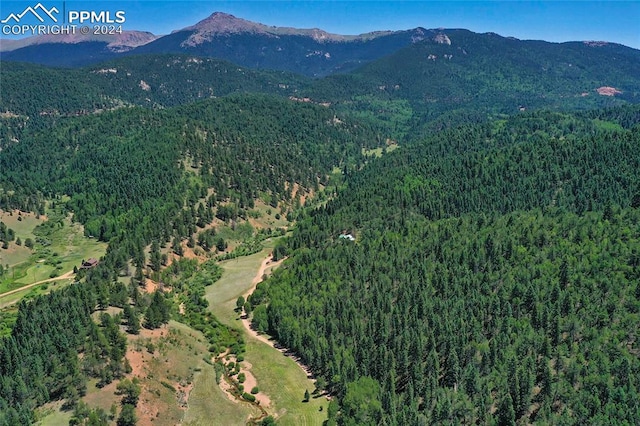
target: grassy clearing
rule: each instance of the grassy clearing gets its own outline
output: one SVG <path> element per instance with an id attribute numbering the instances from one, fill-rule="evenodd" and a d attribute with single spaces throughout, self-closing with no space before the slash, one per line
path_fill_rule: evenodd
<path id="1" fill-rule="evenodd" d="M 209 303 L 209 308 L 219 320 L 225 324 L 238 329 L 243 329 L 234 310 L 237 298 L 245 293 L 252 285 L 252 281 L 256 274 L 260 266 L 262 261 L 272 250 L 278 238 L 273 238 L 264 241 L 263 244 L 265 248 L 261 251 L 252 255 L 228 260 L 220 263 L 224 270 L 222 278 L 212 286 L 207 287 L 205 297 Z"/>
<path id="2" fill-rule="evenodd" d="M 8 264 L 9 269 L 15 268 L 21 264 L 28 261 L 31 255 L 31 250 L 23 246 L 19 246 L 14 242 L 10 243 L 8 249 L 0 249 L 0 264 L 6 268 Z"/>
<path id="3" fill-rule="evenodd" d="M 234 230 L 230 226 L 226 225 L 219 226 L 217 229 L 217 236 L 221 237 L 226 240 L 237 241 L 242 241 L 249 238 L 253 235 L 254 231 L 253 227 L 247 222 L 242 222 L 235 226 Z"/>
<path id="4" fill-rule="evenodd" d="M 17 311 L 14 305 L 22 299 L 30 299 L 63 287 L 73 282 L 73 278 L 65 278 L 31 287 L 9 294 L 2 294 L 14 290 L 19 289 L 38 281 L 48 280 L 55 270 L 55 275 L 60 275 L 73 269 L 73 265 L 65 264 L 65 260 L 73 262 L 74 256 L 67 253 L 77 251 L 76 256 L 80 256 L 84 253 L 96 257 L 103 253 L 107 245 L 83 238 L 83 229 L 78 225 L 72 225 L 68 219 L 65 226 L 55 231 L 52 241 L 56 243 L 44 248 L 40 244 L 36 244 L 34 252 L 23 246 L 17 246 L 14 240 L 7 251 L 0 249 L 0 265 L 9 265 L 8 270 L 0 280 L 0 336 L 8 334 L 14 322 Z M 35 241 L 34 228 L 45 221 L 38 219 L 32 214 L 0 212 L 3 221 L 16 232 L 16 236 L 25 241 L 28 237 Z M 36 251 L 42 247 L 42 252 Z M 16 220 L 22 216 L 22 220 Z"/>
<path id="5" fill-rule="evenodd" d="M 215 373 L 212 366 L 207 365 L 194 377 L 194 386 L 189 399 L 189 408 L 185 414 L 183 424 L 186 426 L 214 426 L 212 425 L 229 426 L 240 425 L 244 426 L 249 418 L 258 416 L 260 414 L 259 410 L 248 404 L 231 401 L 220 388 L 215 379 Z"/>
<path id="6" fill-rule="evenodd" d="M 363 148 L 362 150 L 362 154 L 368 157 L 381 157 L 385 152 L 389 153 L 393 151 L 399 147 L 399 145 L 395 144 L 391 144 L 384 148 L 380 147 L 372 149 L 367 149 Z"/>
<path id="7" fill-rule="evenodd" d="M 73 413 L 70 411 L 61 411 L 62 402 L 58 401 L 53 403 L 47 404 L 39 409 L 38 410 L 38 416 L 41 416 L 41 420 L 35 423 L 36 426 L 57 426 L 68 425 Z"/>
<path id="8" fill-rule="evenodd" d="M 202 334 L 182 324 L 171 321 L 168 327 L 152 332 L 153 337 L 149 338 L 144 332 L 139 336 L 131 338 L 131 347 L 127 356 L 133 368 L 133 372 L 139 379 L 143 390 L 137 409 L 137 414 L 140 419 L 146 419 L 140 424 L 148 424 L 151 420 L 154 425 L 165 426 L 179 424 L 184 416 L 189 403 L 190 392 L 194 384 L 195 375 L 204 369 L 214 369 L 202 359 L 209 356 L 205 339 Z"/>
<path id="9" fill-rule="evenodd" d="M 116 385 L 116 381 L 100 389 L 96 387 L 97 379 L 87 382 L 87 394 L 82 400 L 87 403 L 92 408 L 101 408 L 108 414 L 112 404 L 118 405 L 118 402 L 121 397 L 115 395 Z M 51 404 L 47 404 L 38 410 L 38 414 L 40 419 L 35 425 L 42 426 L 57 426 L 68 425 L 73 415 L 73 410 L 62 410 L 63 401 L 57 401 Z"/>
<path id="10" fill-rule="evenodd" d="M 15 231 L 16 237 L 22 238 L 23 242 L 27 238 L 35 238 L 32 232 L 35 227 L 46 220 L 42 217 L 38 217 L 33 213 L 27 213 L 16 211 L 18 210 L 8 211 L 0 210 L 0 221 L 4 222 L 7 226 Z"/>
<path id="11" fill-rule="evenodd" d="M 116 391 L 117 381 L 114 382 L 102 388 L 98 388 L 96 385 L 98 381 L 97 379 L 88 380 L 87 387 L 87 394 L 81 399 L 86 403 L 87 403 L 91 409 L 100 408 L 109 413 L 111 406 L 115 404 L 118 409 L 120 408 L 120 403 L 121 397 L 115 394 Z"/>
<path id="12" fill-rule="evenodd" d="M 0 264 L 10 264 L 9 270 L 0 282 L 0 293 L 4 293 L 27 285 L 61 275 L 72 270 L 74 266 L 79 266 L 83 260 L 91 257 L 100 258 L 106 250 L 106 243 L 99 242 L 85 237 L 82 225 L 71 222 L 70 218 L 57 219 L 43 223 L 32 216 L 25 216 L 21 222 L 14 219 L 17 215 L 9 216 L 2 214 L 20 225 L 17 230 L 13 228 L 23 241 L 27 238 L 31 238 L 36 242 L 33 251 L 11 244 L 9 250 L 1 250 L 0 255 Z M 8 303 L 0 297 L 0 305 Z"/>
<path id="13" fill-rule="evenodd" d="M 22 299 L 31 299 L 37 296 L 47 294 L 52 291 L 56 290 L 68 285 L 74 281 L 73 278 L 67 278 L 53 281 L 32 287 L 24 289 L 8 295 L 0 295 L 0 309 L 4 312 L 9 312 L 14 309 L 13 306 Z"/>
<path id="14" fill-rule="evenodd" d="M 203 385 L 197 384 L 202 372 L 211 371 L 215 386 L 215 374 L 212 366 L 203 361 L 204 356 L 209 356 L 205 339 L 202 334 L 181 323 L 171 321 L 168 326 L 155 330 L 143 330 L 139 336 L 128 336 L 128 346 L 127 357 L 133 370 L 129 378 L 137 377 L 142 390 L 136 411 L 140 425 L 172 426 L 181 423 L 190 404 L 190 392 L 193 386 L 200 393 Z M 81 399 L 92 408 L 100 408 L 109 413 L 113 404 L 119 413 L 122 396 L 116 394 L 117 380 L 102 388 L 96 388 L 97 380 L 90 380 L 87 386 L 87 395 Z M 67 425 L 72 413 L 61 411 L 60 404 L 42 410 L 43 418 L 39 424 L 47 426 Z M 203 418 L 211 418 L 211 410 Z"/>
<path id="15" fill-rule="evenodd" d="M 22 242 L 22 245 L 17 245 L 15 240 L 11 242 L 8 249 L 0 249 L 0 265 L 5 267 L 8 265 L 10 269 L 14 268 L 23 263 L 28 261 L 31 255 L 31 250 L 24 246 L 24 242 L 28 238 L 35 240 L 33 229 L 40 224 L 44 222 L 44 218 L 37 218 L 33 213 L 23 213 L 16 210 L 12 211 L 6 211 L 0 210 L 0 221 L 15 232 L 16 240 L 19 238 Z"/>
<path id="16" fill-rule="evenodd" d="M 271 408 L 269 412 L 276 416 L 279 425 L 301 426 L 306 425 L 321 425 L 327 417 L 328 402 L 325 397 L 313 398 L 307 403 L 303 402 L 305 389 L 312 393 L 315 387 L 313 380 L 308 379 L 306 375 L 291 358 L 285 356 L 282 352 L 252 338 L 247 337 L 247 348 L 245 360 L 252 365 L 252 372 L 256 378 L 261 391 L 268 395 L 271 399 Z"/>
<path id="17" fill-rule="evenodd" d="M 41 238 L 45 240 L 48 244 L 37 243 L 33 255 L 37 257 L 36 264 L 28 268 L 24 278 L 17 280 L 18 283 L 27 284 L 44 279 L 49 278 L 54 269 L 62 273 L 72 270 L 74 266 L 80 266 L 83 259 L 93 258 L 99 258 L 105 253 L 107 244 L 84 236 L 84 227 L 80 224 L 71 222 L 70 218 L 66 218 L 61 221 L 61 225 L 48 227 L 40 232 Z"/>
<path id="18" fill-rule="evenodd" d="M 305 390 L 313 391 L 315 387 L 313 381 L 308 379 L 305 374 L 293 360 L 287 357 L 281 352 L 245 334 L 247 343 L 245 360 L 252 365 L 251 372 L 256 377 L 260 390 L 271 398 L 271 406 L 266 410 L 277 417 L 278 424 L 287 425 L 321 425 L 327 416 L 328 401 L 324 398 L 311 399 L 308 403 L 302 402 Z M 235 259 L 222 263 L 224 270 L 222 278 L 207 290 L 207 297 L 212 311 L 220 321 L 235 328 L 242 329 L 238 315 L 234 310 L 236 299 L 248 290 L 263 260 L 270 252 L 276 241 L 274 239 L 265 243 L 267 247 L 259 253 L 249 256 Z"/>
<path id="19" fill-rule="evenodd" d="M 257 200 L 254 207 L 250 212 L 249 216 L 252 218 L 251 222 L 255 224 L 256 227 L 265 228 L 288 228 L 291 224 L 286 218 L 286 214 L 281 213 L 280 208 L 275 208 L 265 203 L 261 200 Z"/>

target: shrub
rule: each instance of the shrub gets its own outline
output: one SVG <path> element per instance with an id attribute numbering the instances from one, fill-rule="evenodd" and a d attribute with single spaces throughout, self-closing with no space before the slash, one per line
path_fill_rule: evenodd
<path id="1" fill-rule="evenodd" d="M 176 391 L 176 389 L 170 384 L 164 381 L 160 381 L 161 385 L 173 392 L 175 393 Z"/>

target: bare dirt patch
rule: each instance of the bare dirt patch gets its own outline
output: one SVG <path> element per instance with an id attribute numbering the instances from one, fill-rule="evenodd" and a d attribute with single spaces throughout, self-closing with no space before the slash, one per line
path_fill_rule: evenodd
<path id="1" fill-rule="evenodd" d="M 181 324 L 172 322 L 168 325 L 155 330 L 141 329 L 140 335 L 128 335 L 126 359 L 131 367 L 131 372 L 125 376 L 130 379 L 137 378 L 142 389 L 136 411 L 139 426 L 172 426 L 180 423 L 188 406 L 188 401 L 193 385 L 194 372 L 200 371 L 203 354 L 207 353 L 203 337 L 197 332 Z M 100 407 L 108 411 L 112 403 L 119 407 L 121 396 L 115 394 L 119 379 L 102 388 L 91 390 L 84 400 L 92 407 Z"/>
<path id="2" fill-rule="evenodd" d="M 169 425 L 178 424 L 188 406 L 188 399 L 193 386 L 193 373 L 199 360 L 195 358 L 196 354 L 204 352 L 204 347 L 198 347 L 191 336 L 170 326 L 152 330 L 142 329 L 139 336 L 131 336 L 126 356 L 132 369 L 130 377 L 137 377 L 140 382 L 141 390 L 140 398 L 136 411 L 139 420 L 137 424 L 145 426 L 156 425 Z"/>
<path id="3" fill-rule="evenodd" d="M 245 379 L 244 386 L 245 392 L 251 392 L 252 388 L 259 387 L 257 381 L 251 371 L 252 365 L 244 360 L 241 364 L 241 370 L 245 375 Z M 265 393 L 259 392 L 254 395 L 259 403 L 264 409 L 270 406 L 271 402 L 270 398 Z"/>
<path id="4" fill-rule="evenodd" d="M 149 294 L 150 294 L 154 293 L 157 289 L 158 288 L 158 284 L 152 280 L 148 278 L 145 281 L 145 292 Z"/>
<path id="5" fill-rule="evenodd" d="M 603 86 L 596 89 L 596 90 L 599 95 L 606 96 L 614 96 L 618 94 L 622 94 L 623 93 L 619 90 L 613 87 L 607 86 Z"/>
<path id="6" fill-rule="evenodd" d="M 127 350 L 126 357 L 132 369 L 131 375 L 137 377 L 141 377 L 143 374 L 144 361 L 145 362 L 143 353 L 140 351 Z"/>
<path id="7" fill-rule="evenodd" d="M 238 375 L 234 375 L 229 378 L 238 384 L 241 384 L 246 393 L 251 393 L 251 390 L 259 386 L 257 380 L 251 371 L 252 365 L 244 360 L 238 363 L 240 367 Z M 236 396 L 237 391 L 234 384 L 228 382 L 227 378 L 223 378 L 219 384 L 220 388 L 227 396 L 230 400 L 236 403 L 243 401 Z M 254 395 L 258 404 L 264 409 L 268 408 L 271 404 L 271 400 L 268 395 L 261 392 Z M 237 363 L 235 356 L 227 356 L 225 358 L 227 366 L 230 363 Z M 240 383 L 237 382 L 240 374 L 244 374 L 244 381 Z"/>
<path id="8" fill-rule="evenodd" d="M 298 183 L 294 183 L 292 187 L 292 192 L 291 196 L 293 200 L 299 195 L 300 203 L 303 207 L 307 200 L 313 198 L 315 194 L 314 193 L 313 189 L 307 190 L 299 185 Z M 284 187 L 288 189 L 288 183 Z"/>

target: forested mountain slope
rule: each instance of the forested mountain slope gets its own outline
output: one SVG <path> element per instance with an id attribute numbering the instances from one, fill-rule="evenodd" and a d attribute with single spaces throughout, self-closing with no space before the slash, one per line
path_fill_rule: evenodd
<path id="1" fill-rule="evenodd" d="M 107 241 L 114 235 L 130 228 L 118 222 L 129 216 L 132 208 L 144 209 L 144 222 L 169 224 L 171 217 L 153 221 L 162 206 L 181 205 L 187 181 L 197 184 L 194 190 L 198 194 L 213 190 L 218 200 L 229 200 L 246 209 L 263 193 L 271 194 L 277 199 L 290 199 L 292 184 L 297 183 L 308 189 L 316 187 L 333 167 L 359 161 L 362 147 L 379 145 L 383 139 L 376 129 L 357 122 L 339 120 L 333 111 L 324 107 L 260 95 L 245 95 L 206 101 L 168 110 L 125 108 L 90 116 L 60 118 L 46 127 L 27 128 L 19 141 L 6 143 L 0 156 L 2 174 L 0 206 L 39 209 L 32 201 L 66 194 L 71 196 L 70 204 L 78 220 L 86 225 L 89 233 Z M 95 229 L 100 224 L 106 222 L 107 229 Z M 190 173 L 195 177 L 186 180 Z"/>
<path id="2" fill-rule="evenodd" d="M 341 103 L 347 109 L 357 109 L 414 127 L 436 120 L 444 113 L 449 113 L 449 120 L 458 123 L 467 121 L 471 115 L 498 113 L 514 114 L 522 109 L 550 108 L 564 110 L 587 109 L 640 102 L 640 80 L 636 71 L 640 66 L 640 51 L 617 44 L 581 42 L 555 43 L 507 38 L 491 33 L 480 34 L 460 29 L 443 29 L 426 31 L 424 39 L 345 75 L 335 75 L 316 81 L 307 94 L 315 100 Z"/>
<path id="3" fill-rule="evenodd" d="M 320 77 L 336 73 L 348 72 L 364 64 L 393 53 L 421 38 L 424 30 L 420 28 L 401 31 L 380 31 L 358 35 L 343 35 L 331 34 L 319 29 L 301 29 L 269 26 L 241 19 L 228 14 L 217 12 L 194 25 L 174 32 L 133 50 L 133 54 L 162 53 L 184 53 L 227 60 L 245 67 L 287 71 L 311 77 Z"/>
<path id="4" fill-rule="evenodd" d="M 292 250 L 291 259 L 251 296 L 255 327 L 273 333 L 282 344 L 293 349 L 321 378 L 319 385 L 335 394 L 339 400 L 330 411 L 330 424 L 449 424 L 453 423 L 634 424 L 640 420 L 637 391 L 640 363 L 637 335 L 640 312 L 639 257 L 640 181 L 636 172 L 639 165 L 640 127 L 636 124 L 629 129 L 607 122 L 554 113 L 533 113 L 489 124 L 450 130 L 367 165 L 362 172 L 352 175 L 338 197 L 302 220 L 288 244 L 276 251 Z M 339 237 L 342 233 L 353 234 L 355 242 Z"/>
<path id="5" fill-rule="evenodd" d="M 2 83 L 0 87 L 0 109 L 3 114 L 3 119 L 19 116 L 27 116 L 34 117 L 56 114 L 75 114 L 81 111 L 93 111 L 111 107 L 117 104 L 115 97 L 106 96 L 98 85 L 93 85 L 84 72 L 76 70 L 61 70 L 23 63 L 2 62 Z"/>
<path id="6" fill-rule="evenodd" d="M 178 55 L 149 55 L 122 58 L 91 67 L 79 69 L 64 69 L 48 68 L 32 64 L 7 62 L 2 64 L 2 84 L 0 88 L 0 109 L 9 116 L 26 115 L 31 117 L 69 115 L 86 115 L 127 105 L 137 105 L 155 108 L 169 107 L 205 99 L 220 97 L 234 93 L 266 93 L 290 96 L 305 82 L 304 78 L 289 73 L 251 70 L 220 60 Z"/>
<path id="7" fill-rule="evenodd" d="M 219 97 L 234 93 L 263 93 L 290 96 L 307 83 L 307 78 L 288 72 L 250 69 L 224 60 L 193 56 L 161 54 L 163 55 L 141 55 L 122 58 L 91 67 L 87 71 L 96 76 L 91 80 L 106 93 L 118 93 L 122 99 L 137 105 L 169 107 L 204 99 Z"/>
<path id="8" fill-rule="evenodd" d="M 33 115 L 39 113 L 84 114 L 126 103 L 155 107 L 165 107 L 236 92 L 259 92 L 310 98 L 314 101 L 337 103 L 344 110 L 377 117 L 404 128 L 419 127 L 449 112 L 452 121 L 463 122 L 473 115 L 495 113 L 514 113 L 521 109 L 550 108 L 564 110 L 586 109 L 640 102 L 640 80 L 635 71 L 640 67 L 640 51 L 617 44 L 580 42 L 556 43 L 516 40 L 489 33 L 479 34 L 464 30 L 419 30 L 408 45 L 349 73 L 314 79 L 284 71 L 269 71 L 245 68 L 222 60 L 191 55 L 167 54 L 138 54 L 79 69 L 55 69 L 3 61 L 2 112 Z M 376 40 L 391 36 L 372 37 Z"/>

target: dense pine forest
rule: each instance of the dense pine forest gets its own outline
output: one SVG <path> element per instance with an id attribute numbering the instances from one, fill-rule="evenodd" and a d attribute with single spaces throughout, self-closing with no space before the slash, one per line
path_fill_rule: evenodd
<path id="1" fill-rule="evenodd" d="M 84 115 L 112 108 L 134 105 L 157 108 L 174 106 L 199 100 L 219 97 L 235 93 L 265 93 L 289 96 L 309 80 L 294 74 L 264 70 L 251 70 L 220 60 L 182 55 L 157 55 L 128 57 L 87 68 L 64 70 L 23 63 L 3 62 L 3 83 L 0 89 L 3 108 L 13 114 L 31 116 L 73 116 Z"/>
<path id="2" fill-rule="evenodd" d="M 234 205 L 233 219 L 263 194 L 274 199 L 274 206 L 281 199 L 292 200 L 292 187 L 295 182 L 311 191 L 324 181 L 331 168 L 362 161 L 362 148 L 379 146 L 383 141 L 379 129 L 365 124 L 337 118 L 333 111 L 323 107 L 257 95 L 244 95 L 192 104 L 164 111 L 135 108 L 119 109 L 90 117 L 67 117 L 29 127 L 19 136 L 28 143 L 7 142 L 0 160 L 3 176 L 0 207 L 42 211 L 42 200 L 64 194 L 71 196 L 68 206 L 77 220 L 86 225 L 87 233 L 106 241 L 132 226 L 140 228 L 145 238 L 173 233 L 175 214 L 186 202 L 196 217 L 197 200 L 205 197 L 210 208 L 222 200 Z M 208 197 L 208 189 L 216 194 Z"/>
<path id="3" fill-rule="evenodd" d="M 310 367 L 317 379 L 313 397 L 331 396 L 327 425 L 514 424 L 639 424 L 640 320 L 640 110 L 638 103 L 637 51 L 621 46 L 524 42 L 452 29 L 444 36 L 434 30 L 423 40 L 349 73 L 315 79 L 280 71 L 249 69 L 215 59 L 183 55 L 130 56 L 80 69 L 56 69 L 3 61 L 0 91 L 0 210 L 18 209 L 49 217 L 44 226 L 61 228 L 64 219 L 82 224 L 86 236 L 109 244 L 97 267 L 77 270 L 73 285 L 19 303 L 7 337 L 0 338 L 0 426 L 34 424 L 37 408 L 50 401 L 63 401 L 77 424 L 110 425 L 104 410 L 87 408 L 81 400 L 91 379 L 100 387 L 116 381 L 135 394 L 135 383 L 127 382 L 126 335 L 163 326 L 182 308 L 181 320 L 205 335 L 211 353 L 243 354 L 243 333 L 218 321 L 207 308 L 204 290 L 222 276 L 217 261 L 260 251 L 260 240 L 286 232 L 269 228 L 256 231 L 231 252 L 212 224 L 235 229 L 247 225 L 258 201 L 296 223 L 291 235 L 280 240 L 273 250 L 274 260 L 289 257 L 242 305 L 257 330 L 269 333 Z M 14 243 L 16 233 L 0 221 L 0 251 Z M 149 276 L 171 288 L 171 293 L 140 291 Z M 183 245 L 211 254 L 205 263 L 183 258 Z M 136 398 L 123 405 L 118 424 L 131 424 Z M 595 90 L 613 80 L 619 90 L 615 96 L 601 96 Z M 176 260 L 167 263 L 167 246 Z"/>
<path id="4" fill-rule="evenodd" d="M 329 390 L 341 403 L 330 412 L 329 424 L 507 424 L 536 422 L 542 424 L 635 424 L 640 418 L 637 389 L 640 365 L 637 335 L 640 311 L 640 288 L 638 276 L 640 184 L 638 177 L 640 132 L 636 107 L 604 122 L 568 114 L 540 113 L 524 114 L 502 121 L 453 129 L 392 153 L 350 176 L 336 198 L 301 220 L 284 250 L 291 249 L 291 261 L 251 295 L 254 326 L 277 336 L 278 341 L 298 352 L 320 377 L 318 392 Z M 339 238 L 345 231 L 355 236 L 355 241 Z M 625 121 L 629 114 L 637 117 L 633 123 Z"/>

